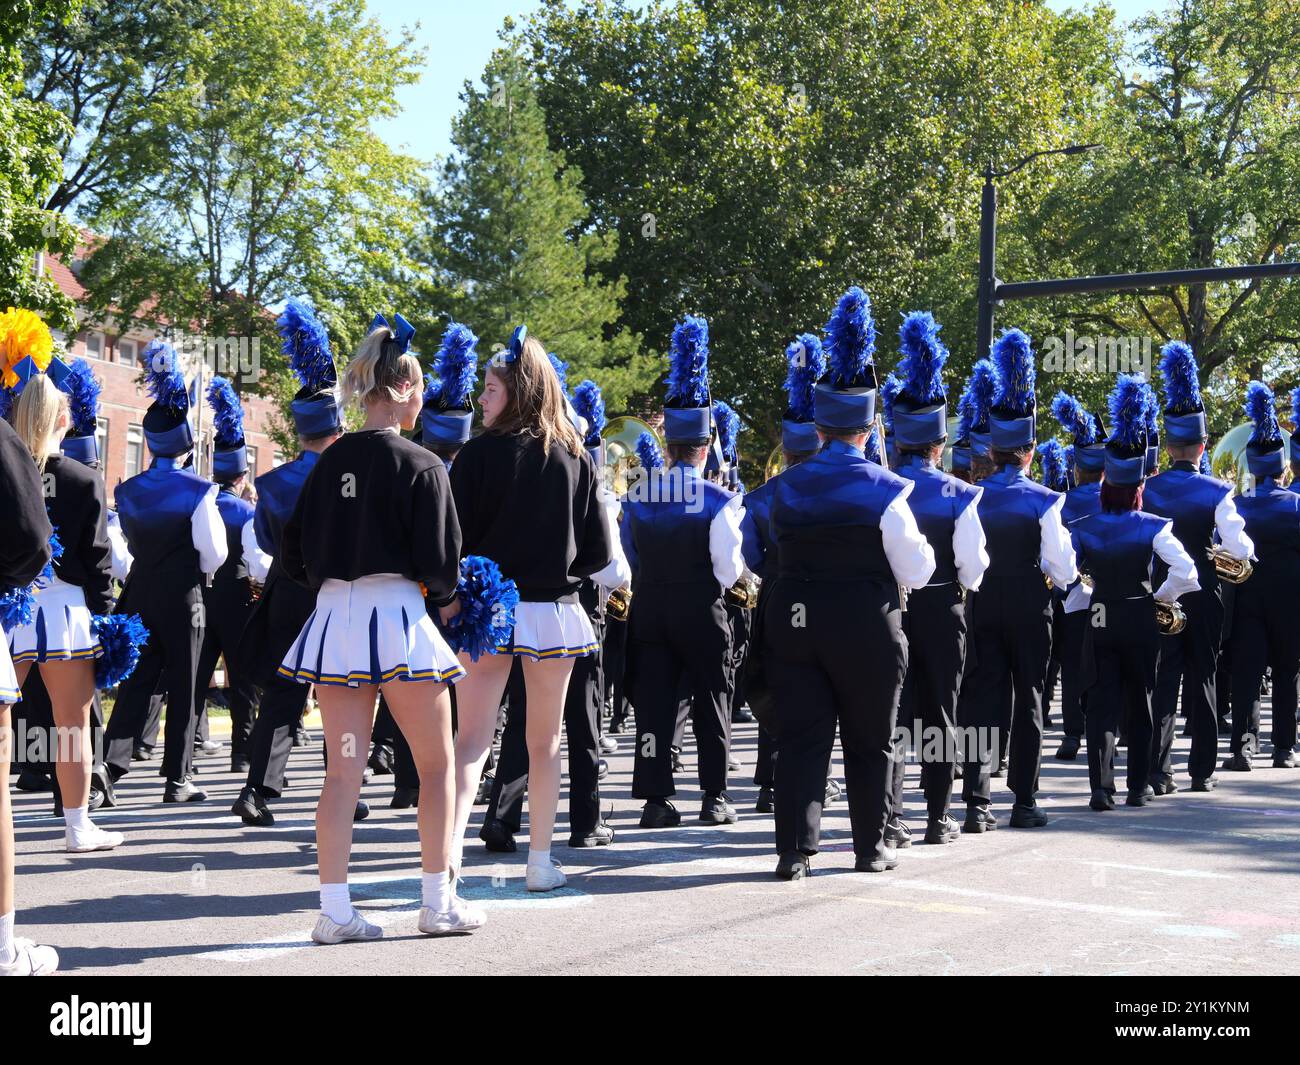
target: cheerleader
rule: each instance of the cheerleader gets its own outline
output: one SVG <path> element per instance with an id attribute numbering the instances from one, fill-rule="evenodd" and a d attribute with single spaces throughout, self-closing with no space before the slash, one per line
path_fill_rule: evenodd
<path id="1" fill-rule="evenodd" d="M 420 364 L 407 350 L 413 330 L 399 316 L 395 328 L 375 326 L 347 366 L 343 400 L 359 399 L 366 419 L 360 430 L 346 434 L 322 453 L 304 485 L 281 541 L 282 564 L 288 577 L 316 591 L 316 607 L 279 669 L 281 676 L 316 686 L 325 734 L 327 769 L 316 816 L 321 912 L 312 937 L 318 943 L 379 939 L 383 930 L 365 920 L 351 904 L 347 876 L 353 826 L 379 690 L 408 741 L 420 775 L 418 819 L 423 877 L 419 930 L 432 935 L 475 931 L 487 921 L 484 912 L 457 897 L 449 872 L 448 851 L 453 810 L 451 704 L 446 685 L 465 674 L 426 610 L 425 595 L 449 618 L 455 612 L 460 535 L 444 463 L 398 433 L 416 426 L 422 403 Z"/>
<path id="2" fill-rule="evenodd" d="M 1295 767 L 1297 675 L 1300 670 L 1300 628 L 1295 624 L 1294 607 L 1300 599 L 1300 497 L 1279 485 L 1284 469 L 1284 450 L 1271 389 L 1257 380 L 1248 384 L 1245 409 L 1254 427 L 1246 448 L 1246 462 L 1254 482 L 1253 489 L 1240 495 L 1236 503 L 1259 558 L 1249 579 L 1234 589 L 1231 666 L 1232 753 L 1221 767 L 1230 771 L 1251 770 L 1252 755 L 1259 750 L 1260 692 L 1266 670 L 1272 670 L 1272 763 L 1275 768 Z M 1293 419 L 1300 411 L 1294 401 L 1300 397 L 1299 388 L 1293 395 Z"/>
<path id="3" fill-rule="evenodd" d="M 129 771 L 132 755 L 147 720 L 156 688 L 165 687 L 168 707 L 162 773 L 166 780 L 163 801 L 167 803 L 203 801 L 207 796 L 190 780 L 196 725 L 194 710 L 198 659 L 205 632 L 203 586 L 227 559 L 227 539 L 216 503 L 217 486 L 185 469 L 194 448 L 187 386 L 171 345 L 155 340 L 145 349 L 146 383 L 154 399 L 143 420 L 144 436 L 155 461 L 152 468 L 120 484 L 115 492 L 122 528 L 136 564 L 118 605 L 118 613 L 139 613 L 150 635 L 136 669 L 119 688 L 115 708 L 105 733 L 108 770 L 114 782 Z"/>
<path id="4" fill-rule="evenodd" d="M 809 874 L 809 858 L 818 851 L 827 772 L 838 724 L 842 743 L 857 871 L 877 872 L 897 867 L 897 852 L 884 838 L 890 811 L 891 741 L 908 654 L 901 616 L 901 588 L 923 588 L 935 572 L 935 557 L 907 503 L 915 484 L 867 460 L 864 449 L 875 414 L 877 391 L 873 355 L 875 330 L 866 293 L 854 286 L 841 298 L 827 327 L 830 369 L 815 391 L 814 418 L 823 450 L 775 479 L 769 525 L 778 555 L 777 572 L 763 612 L 765 668 L 771 686 L 777 729 L 775 800 L 777 877 L 796 880 Z"/>
<path id="5" fill-rule="evenodd" d="M 1070 531 L 1081 571 L 1091 575 L 1092 588 L 1084 615 L 1090 620 L 1083 635 L 1084 684 L 1087 690 L 1086 728 L 1091 810 L 1114 810 L 1115 780 L 1114 759 L 1119 734 L 1127 736 L 1127 806 L 1146 806 L 1153 791 L 1148 786 L 1152 706 L 1159 642 L 1154 603 L 1172 604 L 1181 596 L 1200 589 L 1196 566 L 1174 534 L 1174 523 L 1167 518 L 1143 512 L 1143 480 L 1147 462 L 1146 409 L 1156 401 L 1142 375 L 1120 374 L 1109 402 L 1113 432 L 1107 443 L 1098 511 L 1072 521 Z M 1152 565 L 1158 555 L 1167 571 L 1159 588 L 1152 593 Z"/>
<path id="6" fill-rule="evenodd" d="M 0 594 L 0 604 L 7 605 L 13 595 L 20 595 L 34 582 L 51 559 L 51 525 L 45 508 L 40 475 L 24 442 L 4 418 L 0 416 L 0 514 L 5 515 L 0 525 Z M 58 968 L 58 954 L 52 949 L 15 936 L 15 852 L 9 780 L 14 753 L 10 706 L 20 700 L 20 686 L 9 653 L 7 640 L 0 640 L 0 976 L 50 974 Z M 0 388 L 0 398 L 6 398 L 7 389 Z"/>
<path id="7" fill-rule="evenodd" d="M 1193 791 L 1210 791 L 1216 786 L 1218 731 L 1215 692 L 1215 675 L 1224 617 L 1220 584 L 1211 552 L 1216 536 L 1227 554 L 1242 560 L 1251 558 L 1254 550 L 1228 484 L 1197 472 L 1207 438 L 1206 417 L 1199 387 L 1199 371 L 1190 346 L 1173 340 L 1162 348 L 1160 365 L 1165 391 L 1164 423 L 1166 448 L 1172 461 L 1170 468 L 1148 479 L 1144 487 L 1144 509 L 1174 521 L 1174 534 L 1196 563 L 1200 588 L 1183 602 L 1187 623 L 1180 633 L 1162 637 L 1154 703 L 1154 725 L 1151 782 L 1157 796 L 1177 791 L 1172 769 L 1172 745 L 1180 687 L 1187 685 L 1184 706 L 1192 731 L 1188 767 Z"/>

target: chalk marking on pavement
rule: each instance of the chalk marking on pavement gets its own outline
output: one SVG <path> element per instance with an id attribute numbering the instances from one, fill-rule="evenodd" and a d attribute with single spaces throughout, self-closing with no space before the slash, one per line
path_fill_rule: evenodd
<path id="1" fill-rule="evenodd" d="M 1080 864 L 1101 868 L 1124 870 L 1156 874 L 1182 878 L 1207 879 L 1233 879 L 1230 875 L 1195 869 L 1171 869 L 1123 863 L 1083 860 Z"/>
<path id="2" fill-rule="evenodd" d="M 1166 925 L 1153 928 L 1153 934 L 1176 937 L 1218 939 L 1233 939 L 1240 938 L 1239 934 L 1230 930 L 1214 926 L 1182 925 Z"/>
<path id="3" fill-rule="evenodd" d="M 890 879 L 879 884 L 881 889 L 904 888 L 957 895 L 961 897 L 986 899 L 998 903 L 1008 903 L 1025 906 L 1120 917 L 1138 917 L 1145 918 L 1174 917 L 1179 915 L 1170 912 L 1075 901 L 1006 894 L 932 883 L 913 879 Z"/>

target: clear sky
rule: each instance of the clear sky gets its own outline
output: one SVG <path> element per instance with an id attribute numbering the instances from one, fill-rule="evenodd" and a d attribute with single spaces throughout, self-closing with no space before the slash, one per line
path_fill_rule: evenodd
<path id="1" fill-rule="evenodd" d="M 428 52 L 420 83 L 403 89 L 400 98 L 404 113 L 379 127 L 394 145 L 403 144 L 409 153 L 427 161 L 448 151 L 450 121 L 459 109 L 458 94 L 465 80 L 477 80 L 498 40 L 498 33 L 506 16 L 515 17 L 517 21 L 540 6 L 535 0 L 369 0 L 369 9 L 380 24 L 394 33 L 405 27 L 415 29 L 417 41 Z M 1125 22 L 1164 5 L 1163 0 L 1110 0 L 1120 19 Z M 1087 6 L 1079 0 L 1046 0 L 1052 9 Z"/>

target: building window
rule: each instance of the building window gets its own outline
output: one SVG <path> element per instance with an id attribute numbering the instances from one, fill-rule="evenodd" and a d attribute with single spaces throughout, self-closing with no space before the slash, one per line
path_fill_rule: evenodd
<path id="1" fill-rule="evenodd" d="M 144 442 L 141 424 L 133 424 L 128 427 L 126 454 L 125 458 L 126 464 L 125 479 L 129 479 L 140 473 L 143 467 L 144 451 Z"/>
<path id="2" fill-rule="evenodd" d="M 89 333 L 83 335 L 86 357 L 97 359 L 102 359 L 104 355 L 104 335 L 101 333 Z"/>
<path id="3" fill-rule="evenodd" d="M 138 341 L 119 338 L 116 345 L 117 351 L 117 361 L 123 365 L 134 366 L 138 365 Z"/>
<path id="4" fill-rule="evenodd" d="M 99 458 L 101 469 L 105 469 L 107 461 L 107 448 L 109 428 L 109 420 L 101 417 L 97 419 L 95 435 L 96 447 Z"/>
<path id="5" fill-rule="evenodd" d="M 258 451 L 257 447 L 253 446 L 246 446 L 247 461 L 248 467 L 248 477 L 250 481 L 255 480 L 257 473 Z"/>
<path id="6" fill-rule="evenodd" d="M 285 463 L 285 457 L 283 453 L 277 450 L 273 456 L 273 467 L 277 467 Z"/>

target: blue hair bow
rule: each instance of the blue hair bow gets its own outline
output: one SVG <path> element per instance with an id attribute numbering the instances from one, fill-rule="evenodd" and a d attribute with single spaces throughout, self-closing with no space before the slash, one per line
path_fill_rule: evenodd
<path id="1" fill-rule="evenodd" d="M 513 362 L 522 354 L 523 346 L 528 334 L 526 324 L 519 324 L 512 333 L 508 343 L 504 362 L 509 363 Z"/>
<path id="2" fill-rule="evenodd" d="M 391 326 L 382 314 L 376 314 L 371 323 L 370 331 L 380 328 L 390 328 L 394 336 L 395 341 L 399 344 L 402 352 L 406 352 L 415 333 L 414 327 L 400 314 L 394 313 L 393 322 Z"/>
<path id="3" fill-rule="evenodd" d="M 69 391 L 71 371 L 70 367 L 55 355 L 51 355 L 47 368 L 43 371 L 29 355 L 14 365 L 13 370 L 19 380 L 11 391 L 15 397 L 20 395 L 30 380 L 39 374 L 45 373 L 56 387 L 65 393 Z"/>

